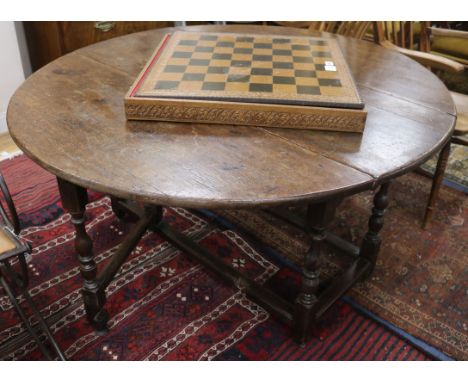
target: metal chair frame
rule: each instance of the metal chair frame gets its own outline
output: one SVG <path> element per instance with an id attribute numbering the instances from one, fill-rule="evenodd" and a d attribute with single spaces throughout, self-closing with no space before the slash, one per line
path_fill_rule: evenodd
<path id="1" fill-rule="evenodd" d="M 60 360 L 66 360 L 66 358 L 52 334 L 47 324 L 33 300 L 28 290 L 29 280 L 26 259 L 26 254 L 31 253 L 31 248 L 30 244 L 23 241 L 17 236 L 20 231 L 20 225 L 19 218 L 8 188 L 2 175 L 0 173 L 0 189 L 3 194 L 9 215 L 0 201 L 0 215 L 3 221 L 4 225 L 0 225 L 0 228 L 7 237 L 15 244 L 15 248 L 0 254 L 0 284 L 20 317 L 27 330 L 36 342 L 40 350 L 48 360 L 53 360 L 57 357 Z M 37 325 L 32 325 L 30 319 L 20 304 L 12 289 L 12 286 L 21 293 L 37 321 Z M 55 353 L 55 358 L 50 351 L 40 339 L 44 335 L 49 342 Z M 16 258 L 19 264 L 19 270 L 14 269 L 10 261 Z"/>

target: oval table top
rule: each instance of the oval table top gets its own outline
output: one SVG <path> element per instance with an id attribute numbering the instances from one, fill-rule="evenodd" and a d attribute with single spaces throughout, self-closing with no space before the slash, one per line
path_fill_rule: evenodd
<path id="1" fill-rule="evenodd" d="M 450 138 L 456 118 L 456 112 L 450 95 L 443 83 L 427 69 L 407 57 L 365 41 L 336 36 L 353 75 L 368 112 L 364 134 L 220 125 L 126 121 L 123 100 L 125 94 L 164 35 L 177 29 L 169 28 L 137 33 L 109 40 L 75 51 L 56 60 L 36 72 L 24 82 L 11 99 L 7 115 L 7 123 L 14 141 L 33 160 L 52 173 L 75 184 L 123 198 L 172 206 L 213 208 L 257 206 L 328 198 L 373 187 L 385 180 L 403 173 L 420 164 L 437 151 Z M 185 30 L 306 35 L 309 31 L 292 28 L 235 25 L 231 26 L 202 26 L 179 28 Z"/>

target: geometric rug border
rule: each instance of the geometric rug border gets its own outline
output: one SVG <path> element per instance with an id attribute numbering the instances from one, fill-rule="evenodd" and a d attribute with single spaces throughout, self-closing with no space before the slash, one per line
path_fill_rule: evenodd
<path id="1" fill-rule="evenodd" d="M 460 184 L 450 179 L 444 178 L 442 184 L 450 188 L 452 188 L 463 193 L 468 194 L 468 187 L 462 184 Z"/>
<path id="2" fill-rule="evenodd" d="M 383 326 L 407 341 L 418 349 L 433 357 L 437 360 L 444 361 L 456 361 L 454 359 L 444 353 L 440 350 L 435 347 L 416 337 L 404 330 L 377 315 L 361 305 L 355 301 L 352 297 L 348 296 L 343 296 L 341 299 L 350 305 L 361 313 L 379 323 Z"/>

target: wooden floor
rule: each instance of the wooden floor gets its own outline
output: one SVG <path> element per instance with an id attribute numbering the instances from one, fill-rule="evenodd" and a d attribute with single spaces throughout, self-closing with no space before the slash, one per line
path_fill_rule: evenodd
<path id="1" fill-rule="evenodd" d="M 9 134 L 9 133 L 5 132 L 7 133 L 0 133 L 0 160 L 7 157 L 11 155 L 19 152 L 20 150 L 15 144 Z"/>

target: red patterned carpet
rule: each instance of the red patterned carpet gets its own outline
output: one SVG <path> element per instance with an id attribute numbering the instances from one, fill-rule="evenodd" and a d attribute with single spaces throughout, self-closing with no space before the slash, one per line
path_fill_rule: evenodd
<path id="1" fill-rule="evenodd" d="M 390 189 L 390 203 L 385 215 L 385 223 L 381 233 L 383 241 L 376 268 L 372 277 L 364 283 L 357 284 L 348 294 L 353 300 L 371 312 L 456 359 L 468 361 L 468 198 L 462 192 L 446 187 L 442 187 L 431 225 L 425 230 L 420 228 L 431 183 L 428 178 L 414 174 L 408 174 L 395 180 Z M 234 223 L 237 229 L 241 227 L 253 233 L 257 238 L 280 254 L 297 263 L 308 246 L 308 238 L 290 225 L 262 211 L 242 210 L 218 212 Z M 330 230 L 358 245 L 365 233 L 372 204 L 372 193 L 366 192 L 343 200 Z M 334 273 L 341 264 L 331 250 L 322 257 L 324 273 Z"/>
<path id="2" fill-rule="evenodd" d="M 22 237 L 32 243 L 33 251 L 28 261 L 31 278 L 31 293 L 48 321 L 57 340 L 69 358 L 75 360 L 347 360 L 428 360 L 427 356 L 376 322 L 364 316 L 344 302 L 338 303 L 320 323 L 312 340 L 303 348 L 296 346 L 289 338 L 288 329 L 274 320 L 261 308 L 247 299 L 237 290 L 229 287 L 152 232 L 146 234 L 108 289 L 108 310 L 110 314 L 110 331 L 106 336 L 97 337 L 86 322 L 79 292 L 81 283 L 73 246 L 74 236 L 69 216 L 62 213 L 54 178 L 22 155 L 0 164 L 1 169 L 11 190 L 24 227 Z M 271 287 L 289 294 L 297 287 L 297 275 L 258 251 L 236 232 L 217 227 L 203 218 L 183 209 L 165 209 L 165 218 L 174 226 L 190 235 L 227 262 L 260 281 L 268 283 Z M 91 192 L 91 201 L 87 209 L 88 220 L 87 228 L 95 243 L 96 260 L 100 268 L 106 264 L 131 226 L 120 222 L 111 211 L 109 199 Z M 43 359 L 19 321 L 9 301 L 0 290 L 0 359 Z"/>

